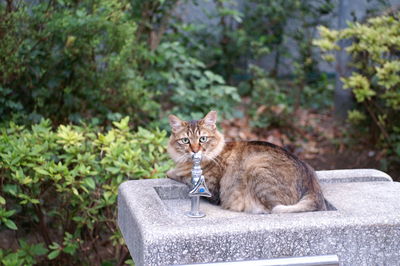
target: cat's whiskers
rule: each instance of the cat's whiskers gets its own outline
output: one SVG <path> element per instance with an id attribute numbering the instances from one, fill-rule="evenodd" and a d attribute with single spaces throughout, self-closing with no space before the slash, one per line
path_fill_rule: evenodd
<path id="1" fill-rule="evenodd" d="M 181 155 L 176 159 L 176 162 L 177 164 L 182 163 L 184 163 L 188 161 L 187 154 L 185 153 Z"/>

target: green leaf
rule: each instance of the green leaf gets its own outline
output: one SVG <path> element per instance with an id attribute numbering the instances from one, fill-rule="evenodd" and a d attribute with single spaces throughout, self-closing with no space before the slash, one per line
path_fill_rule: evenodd
<path id="1" fill-rule="evenodd" d="M 38 204 L 41 202 L 37 199 L 32 199 L 29 201 L 33 204 Z"/>
<path id="2" fill-rule="evenodd" d="M 106 169 L 107 171 L 113 173 L 111 174 L 115 174 L 119 172 L 120 170 L 120 168 L 114 167 L 107 167 Z"/>
<path id="3" fill-rule="evenodd" d="M 16 225 L 12 220 L 8 219 L 3 219 L 4 224 L 10 229 L 14 230 L 18 230 L 17 226 Z"/>
<path id="4" fill-rule="evenodd" d="M 83 181 L 85 185 L 89 188 L 93 190 L 97 187 L 96 186 L 94 179 L 89 177 L 90 178 L 85 178 Z"/>
<path id="5" fill-rule="evenodd" d="M 44 169 L 42 168 L 37 167 L 33 169 L 35 170 L 35 171 L 40 174 L 45 175 L 50 175 L 50 173 Z"/>
<path id="6" fill-rule="evenodd" d="M 124 263 L 128 265 L 133 265 L 134 266 L 135 265 L 133 260 L 131 259 L 129 259 L 124 262 Z"/>
<path id="7" fill-rule="evenodd" d="M 5 205 L 6 203 L 5 197 L 4 199 L 1 195 L 0 197 L 0 205 Z"/>
<path id="8" fill-rule="evenodd" d="M 60 248 L 60 244 L 56 243 L 58 242 L 53 242 L 49 247 L 52 249 L 59 249 Z"/>
<path id="9" fill-rule="evenodd" d="M 129 116 L 128 116 L 124 118 L 119 122 L 113 122 L 113 125 L 118 128 L 118 129 L 123 130 L 129 129 L 129 118 L 130 120 Z"/>
<path id="10" fill-rule="evenodd" d="M 101 266 L 114 266 L 115 264 L 111 261 L 103 261 L 101 264 Z"/>
<path id="11" fill-rule="evenodd" d="M 83 218 L 79 216 L 74 216 L 72 219 L 73 221 L 80 222 L 84 221 L 84 218 Z"/>
<path id="12" fill-rule="evenodd" d="M 21 263 L 21 261 L 20 254 L 16 252 L 15 253 L 11 253 L 6 255 L 0 262 L 4 263 L 5 266 L 23 265 Z"/>
<path id="13" fill-rule="evenodd" d="M 14 196 L 16 196 L 18 189 L 17 190 L 17 185 L 6 184 L 3 189 L 5 193 L 8 193 Z"/>
<path id="14" fill-rule="evenodd" d="M 51 260 L 55 259 L 60 253 L 60 250 L 55 250 L 53 251 L 48 254 L 48 258 Z"/>
<path id="15" fill-rule="evenodd" d="M 75 252 L 77 248 L 77 247 L 73 245 L 69 245 L 65 247 L 64 247 L 63 251 L 68 254 L 73 255 Z"/>
<path id="16" fill-rule="evenodd" d="M 28 249 L 29 247 L 28 243 L 23 239 L 20 239 L 19 242 L 19 244 L 22 249 Z"/>
<path id="17" fill-rule="evenodd" d="M 78 191 L 74 186 L 72 189 L 73 194 L 74 194 L 79 197 L 80 196 Z"/>
<path id="18" fill-rule="evenodd" d="M 9 217 L 13 215 L 14 213 L 15 215 L 16 210 L 9 210 L 5 212 L 4 211 L 4 215 L 7 217 Z"/>
<path id="19" fill-rule="evenodd" d="M 40 244 L 33 245 L 31 248 L 32 253 L 37 256 L 40 256 L 45 254 L 49 251 L 47 250 L 49 249 L 45 248 L 43 243 L 38 243 Z"/>

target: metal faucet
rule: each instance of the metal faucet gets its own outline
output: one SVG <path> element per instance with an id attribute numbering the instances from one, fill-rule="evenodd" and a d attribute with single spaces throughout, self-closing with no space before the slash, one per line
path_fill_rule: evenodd
<path id="1" fill-rule="evenodd" d="M 191 184 L 192 182 L 192 187 L 189 192 L 189 196 L 191 199 L 191 210 L 185 214 L 189 217 L 196 218 L 200 218 L 205 216 L 205 213 L 201 212 L 199 209 L 200 200 L 200 196 L 207 197 L 211 197 L 211 194 L 206 185 L 205 179 L 203 175 L 202 176 L 201 161 L 202 157 L 201 153 L 195 153 L 192 155 L 193 165 L 191 172 L 192 174 Z"/>

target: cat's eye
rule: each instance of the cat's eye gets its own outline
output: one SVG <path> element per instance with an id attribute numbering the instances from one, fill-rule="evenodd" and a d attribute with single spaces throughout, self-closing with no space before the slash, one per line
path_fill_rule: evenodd
<path id="1" fill-rule="evenodd" d="M 201 136 L 199 139 L 200 143 L 204 143 L 208 141 L 206 140 L 208 140 L 206 136 Z"/>
<path id="2" fill-rule="evenodd" d="M 190 141 L 189 138 L 183 138 L 179 140 L 182 142 L 180 143 L 185 144 L 189 144 Z"/>

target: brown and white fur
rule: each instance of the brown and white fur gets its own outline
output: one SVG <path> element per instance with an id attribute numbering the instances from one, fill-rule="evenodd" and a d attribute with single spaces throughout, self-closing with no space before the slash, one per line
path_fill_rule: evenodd
<path id="1" fill-rule="evenodd" d="M 172 130 L 167 151 L 176 164 L 176 168 L 170 170 L 166 175 L 170 178 L 190 185 L 192 163 L 190 158 L 194 152 L 202 152 L 202 167 L 208 188 L 213 195 L 210 200 L 226 209 L 254 213 L 285 213 L 326 210 L 324 198 L 314 170 L 310 166 L 282 148 L 271 143 L 258 141 L 240 142 L 225 142 L 223 136 L 216 128 L 217 115 L 216 111 L 211 111 L 203 119 L 196 121 L 184 121 L 173 115 L 168 116 Z"/>

